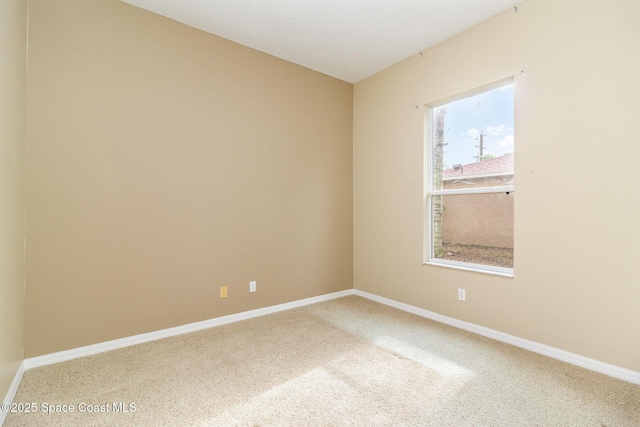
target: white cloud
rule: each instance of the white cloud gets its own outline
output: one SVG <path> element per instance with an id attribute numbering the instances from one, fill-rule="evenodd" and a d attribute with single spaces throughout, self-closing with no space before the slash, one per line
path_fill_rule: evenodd
<path id="1" fill-rule="evenodd" d="M 493 126 L 487 126 L 485 130 L 486 133 L 490 135 L 496 136 L 503 132 L 505 130 L 506 126 L 505 124 L 501 124 L 501 125 L 495 127 Z"/>
<path id="2" fill-rule="evenodd" d="M 514 147 L 514 135 L 509 134 L 511 135 L 506 135 L 503 139 L 498 142 L 498 146 L 501 147 L 506 148 L 510 148 Z"/>
<path id="3" fill-rule="evenodd" d="M 480 134 L 480 132 L 478 129 L 472 128 L 465 133 L 469 136 L 475 139 L 476 138 L 478 138 Z"/>

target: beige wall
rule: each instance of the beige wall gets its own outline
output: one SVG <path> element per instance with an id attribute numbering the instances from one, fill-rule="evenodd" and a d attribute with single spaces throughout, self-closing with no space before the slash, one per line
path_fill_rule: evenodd
<path id="1" fill-rule="evenodd" d="M 465 195 L 450 195 L 444 196 L 444 211 L 442 221 L 442 239 L 444 243 L 468 245 L 475 245 L 505 248 L 513 248 L 514 228 L 514 195 L 502 193 L 489 193 L 487 194 Z"/>
<path id="2" fill-rule="evenodd" d="M 2 0 L 0 4 L 0 400 L 3 400 L 23 358 L 23 309 L 24 287 L 24 179 L 26 120 L 26 47 L 27 25 L 27 0 Z"/>
<path id="3" fill-rule="evenodd" d="M 639 310 L 640 200 L 635 195 L 640 145 L 633 143 L 634 126 L 640 111 L 634 95 L 640 92 L 640 60 L 635 53 L 640 37 L 632 18 L 640 13 L 636 1 L 530 0 L 481 24 L 356 85 L 352 110 L 352 86 L 115 1 L 31 0 L 30 5 L 27 201 L 27 296 L 25 312 L 25 353 L 29 357 L 348 288 L 361 289 L 640 372 Z M 422 265 L 423 227 L 422 148 L 425 104 L 511 76 L 516 80 L 516 128 L 515 279 L 509 279 Z M 2 98 L 2 148 L 11 152 L 3 158 L 2 207 L 14 206 L 2 220 L 3 256 L 10 278 L 2 283 L 1 387 L 8 387 L 21 356 L 21 222 L 24 106 L 24 79 L 17 70 L 24 65 L 24 39 L 2 38 L 0 83 L 12 95 Z M 25 1 L 3 1 L 0 27 L 12 34 L 24 34 Z M 456 287 L 466 287 L 467 302 L 456 302 Z M 216 297 L 221 285 L 230 286 L 227 300 Z M 258 293 L 248 294 L 247 281 L 258 280 Z M 355 228 L 352 259 L 352 199 Z"/>
<path id="4" fill-rule="evenodd" d="M 640 28 L 635 21 L 640 14 L 640 3 L 633 1 L 528 0 L 520 4 L 518 14 L 511 9 L 400 63 L 354 86 L 354 282 L 356 288 L 640 372 L 640 285 L 640 200 L 638 196 L 640 147 L 635 136 L 640 109 L 638 98 L 640 91 Z M 421 264 L 423 253 L 423 155 L 424 105 L 511 76 L 515 77 L 516 119 L 515 277 L 511 279 Z M 456 301 L 456 288 L 466 288 L 467 302 Z"/>
<path id="5" fill-rule="evenodd" d="M 29 357 L 352 288 L 352 85 L 342 82 L 114 0 L 34 0 L 30 2 L 28 94 L 27 203 L 27 290 L 25 314 L 25 354 Z M 217 293 L 223 284 L 229 287 L 229 298 L 221 300 Z M 249 280 L 257 280 L 258 292 L 248 293 Z"/>
<path id="6" fill-rule="evenodd" d="M 513 249 L 514 227 L 514 194 L 494 193 L 471 196 L 465 195 L 449 195 L 444 197 L 444 208 L 442 238 L 445 243 L 488 246 Z M 445 189 L 473 188 L 506 185 L 512 186 L 514 182 L 514 175 L 447 180 L 443 184 Z"/>

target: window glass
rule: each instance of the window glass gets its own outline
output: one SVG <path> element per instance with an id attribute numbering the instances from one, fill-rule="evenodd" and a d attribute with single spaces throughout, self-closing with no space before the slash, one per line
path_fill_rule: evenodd
<path id="1" fill-rule="evenodd" d="M 472 264 L 474 269 L 512 274 L 513 265 L 514 241 L 513 223 L 515 180 L 514 158 L 515 154 L 514 103 L 514 83 L 510 81 L 469 96 L 462 96 L 451 101 L 433 106 L 429 109 L 430 128 L 427 151 L 429 155 L 428 168 L 425 172 L 428 184 L 427 202 L 428 210 L 428 244 L 426 248 L 428 262 L 450 266 L 468 267 Z"/>
<path id="2" fill-rule="evenodd" d="M 513 215 L 514 193 L 499 192 L 501 193 L 466 194 L 434 196 L 442 203 L 442 216 L 441 249 L 434 252 L 434 257 L 447 260 L 509 268 L 513 268 Z"/>

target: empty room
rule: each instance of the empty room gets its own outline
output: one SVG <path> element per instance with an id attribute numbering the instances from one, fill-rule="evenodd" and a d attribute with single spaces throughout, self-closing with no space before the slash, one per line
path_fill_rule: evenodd
<path id="1" fill-rule="evenodd" d="M 640 425 L 640 150 L 635 133 L 640 115 L 640 3 L 634 0 L 295 1 L 291 0 L 1 0 L 0 5 L 0 368 L 1 426 L 632 426 Z"/>

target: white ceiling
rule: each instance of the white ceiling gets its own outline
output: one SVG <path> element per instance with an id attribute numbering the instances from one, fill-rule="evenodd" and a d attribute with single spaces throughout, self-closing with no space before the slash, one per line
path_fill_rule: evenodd
<path id="1" fill-rule="evenodd" d="M 523 0 L 121 0 L 128 3 L 241 44 L 351 83 L 355 83 L 521 2 Z"/>

